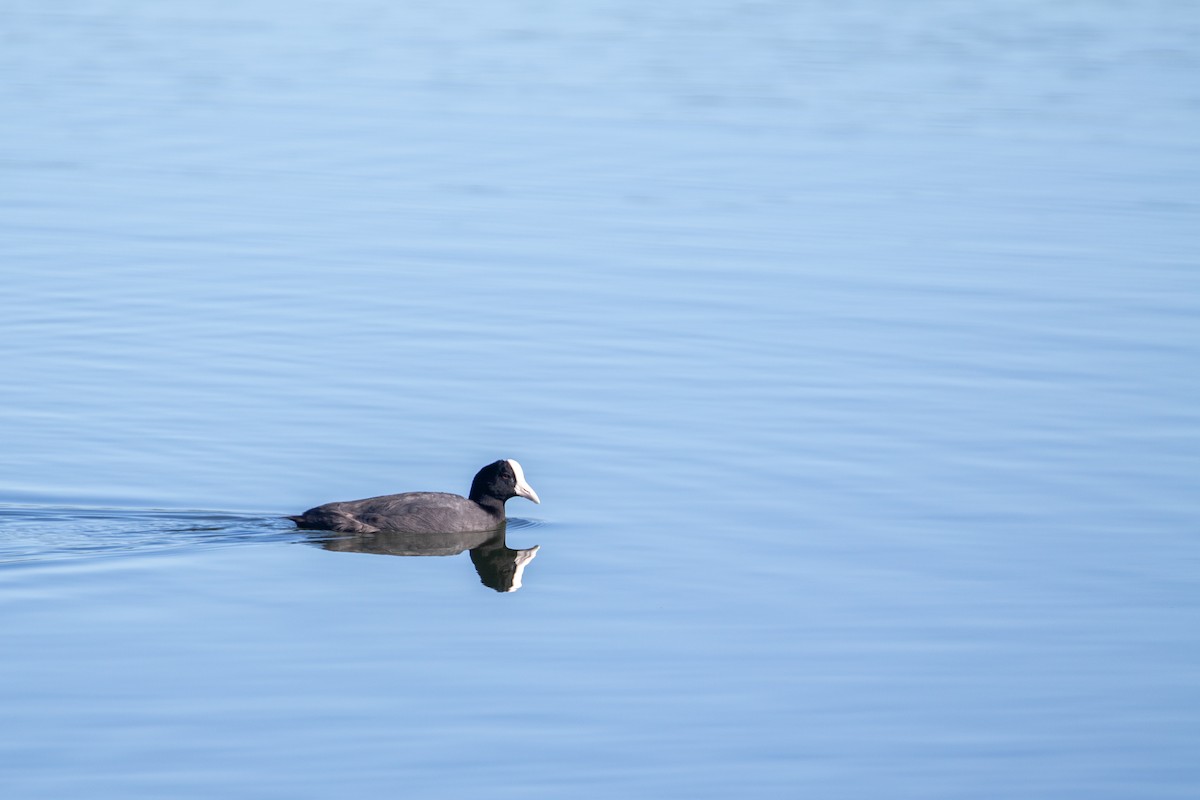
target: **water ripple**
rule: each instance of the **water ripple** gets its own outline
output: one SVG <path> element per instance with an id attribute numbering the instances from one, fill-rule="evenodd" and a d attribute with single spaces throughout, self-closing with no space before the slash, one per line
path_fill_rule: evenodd
<path id="1" fill-rule="evenodd" d="M 0 505 L 0 564 L 80 558 L 107 557 L 173 549 L 224 546 L 241 543 L 306 541 L 310 537 L 292 527 L 292 523 L 274 514 L 235 513 L 206 510 L 178 510 L 35 505 Z M 545 527 L 544 520 L 509 518 L 508 530 L 525 530 Z"/>
<path id="2" fill-rule="evenodd" d="M 509 517 L 507 520 L 507 530 L 510 531 L 521 529 L 531 529 L 544 527 L 548 524 L 546 521 L 538 519 L 529 519 Z"/>
<path id="3" fill-rule="evenodd" d="M 252 542 L 296 540 L 298 536 L 286 521 L 268 514 L 245 514 L 200 510 L 178 510 L 12 505 L 0 505 L 0 564 L 5 563 L 104 557 L 151 551 Z"/>

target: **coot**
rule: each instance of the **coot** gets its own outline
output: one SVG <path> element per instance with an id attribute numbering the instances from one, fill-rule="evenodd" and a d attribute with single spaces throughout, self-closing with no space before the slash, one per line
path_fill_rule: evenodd
<path id="1" fill-rule="evenodd" d="M 436 492 L 414 492 L 325 504 L 308 510 L 301 515 L 287 517 L 295 522 L 299 528 L 355 533 L 367 533 L 379 531 L 395 531 L 417 533 L 446 533 L 493 530 L 505 524 L 505 501 L 516 495 L 540 504 L 538 496 L 525 480 L 521 466 L 514 459 L 502 459 L 482 468 L 474 478 L 468 499 L 455 494 Z"/>

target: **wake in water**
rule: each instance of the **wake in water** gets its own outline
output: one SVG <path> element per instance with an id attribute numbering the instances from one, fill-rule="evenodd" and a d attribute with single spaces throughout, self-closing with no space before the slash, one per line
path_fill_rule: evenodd
<path id="1" fill-rule="evenodd" d="M 0 505 L 0 563 L 103 557 L 163 550 L 232 545 L 237 543 L 304 540 L 288 521 L 272 515 L 203 511 L 20 505 Z"/>
<path id="2" fill-rule="evenodd" d="M 199 510 L 172 510 L 0 504 L 0 563 L 31 562 L 77 558 L 98 558 L 166 550 L 271 542 L 300 542 L 324 546 L 327 539 L 338 539 L 337 534 L 296 530 L 292 522 L 279 515 L 219 512 Z M 507 525 L 508 531 L 541 526 L 540 521 L 510 518 Z"/>

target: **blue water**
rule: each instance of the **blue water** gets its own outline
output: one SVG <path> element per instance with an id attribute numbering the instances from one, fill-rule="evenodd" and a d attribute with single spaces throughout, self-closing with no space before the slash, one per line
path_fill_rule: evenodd
<path id="1" fill-rule="evenodd" d="M 1200 780 L 1200 342 L 1200 13 L 1186 3 L 862 2 L 475 4 L 175 4 L 120 1 L 15 5 L 0 23 L 0 787 L 4 798 L 650 797 L 673 798 L 1192 798 Z M 496 591 L 471 555 L 391 556 L 297 530 L 280 517 L 325 502 L 407 490 L 465 491 L 480 465 L 516 457 L 543 503 L 510 500 L 506 549 L 537 550 L 513 591 Z"/>

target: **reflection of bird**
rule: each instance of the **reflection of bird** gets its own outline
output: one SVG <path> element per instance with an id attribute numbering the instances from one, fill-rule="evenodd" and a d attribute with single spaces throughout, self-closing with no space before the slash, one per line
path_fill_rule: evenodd
<path id="1" fill-rule="evenodd" d="M 450 556 L 469 550 L 471 559 L 483 584 L 499 592 L 511 592 L 521 588 L 523 572 L 527 564 L 535 557 L 539 546 L 517 551 L 507 547 L 503 522 L 500 528 L 492 531 L 452 533 L 416 533 L 396 531 L 384 531 L 353 533 L 332 537 L 314 537 L 314 541 L 327 550 L 401 556 Z"/>
<path id="2" fill-rule="evenodd" d="M 504 524 L 506 518 L 504 504 L 511 497 L 520 496 L 540 504 L 538 496 L 525 480 L 521 466 L 514 459 L 503 459 L 484 467 L 475 475 L 468 498 L 448 493 L 432 492 L 415 492 L 375 497 L 362 500 L 330 503 L 307 510 L 302 515 L 288 516 L 301 528 L 357 533 L 388 531 L 423 533 L 453 533 L 494 530 Z"/>
<path id="3" fill-rule="evenodd" d="M 483 584 L 499 592 L 512 592 L 521 589 L 524 569 L 536 556 L 539 546 L 521 550 L 514 550 L 507 547 L 504 538 L 504 534 L 501 530 L 500 535 L 479 546 L 470 550 L 470 557 Z"/>

